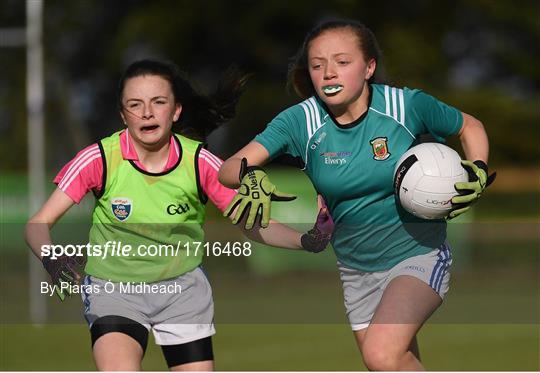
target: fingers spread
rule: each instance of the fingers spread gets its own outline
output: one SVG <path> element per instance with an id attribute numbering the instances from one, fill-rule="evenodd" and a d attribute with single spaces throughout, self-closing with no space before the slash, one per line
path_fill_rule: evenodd
<path id="1" fill-rule="evenodd" d="M 270 218 L 270 203 L 268 202 L 266 202 L 261 204 L 262 213 L 261 218 L 261 227 L 265 228 L 268 227 Z"/>
<path id="2" fill-rule="evenodd" d="M 225 217 L 228 217 L 233 213 L 236 208 L 241 202 L 241 197 L 237 195 L 232 199 L 232 200 L 223 213 L 224 218 Z"/>
<path id="3" fill-rule="evenodd" d="M 251 204 L 249 211 L 248 216 L 245 227 L 247 230 L 252 229 L 255 223 L 255 221 L 257 217 L 259 208 L 262 204 Z"/>
<path id="4" fill-rule="evenodd" d="M 243 217 L 246 211 L 250 209 L 251 202 L 244 200 L 240 200 L 240 203 L 232 220 L 232 224 L 237 224 Z"/>

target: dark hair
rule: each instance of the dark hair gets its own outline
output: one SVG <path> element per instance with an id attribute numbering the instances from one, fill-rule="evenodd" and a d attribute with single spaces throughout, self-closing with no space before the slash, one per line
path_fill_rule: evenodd
<path id="1" fill-rule="evenodd" d="M 337 29 L 350 29 L 357 36 L 359 43 L 359 47 L 365 57 L 368 61 L 374 59 L 377 63 L 381 55 L 378 43 L 372 31 L 359 21 L 344 19 L 334 19 L 322 22 L 318 24 L 311 30 L 307 34 L 301 46 L 293 58 L 288 70 L 288 87 L 292 86 L 297 94 L 302 98 L 307 98 L 314 95 L 315 91 L 309 74 L 307 56 L 310 42 L 325 31 Z M 379 80 L 378 74 L 374 74 L 367 82 L 372 83 Z"/>
<path id="2" fill-rule="evenodd" d="M 177 122 L 178 126 L 177 131 L 186 136 L 198 140 L 204 141 L 209 134 L 221 125 L 231 120 L 236 114 L 236 106 L 243 91 L 249 76 L 243 74 L 235 67 L 229 68 L 219 82 L 216 91 L 212 94 L 207 96 L 198 93 L 190 82 L 185 73 L 181 71 L 177 65 L 168 61 L 145 59 L 134 62 L 127 67 L 120 79 L 117 92 L 117 97 L 119 109 L 123 110 L 122 97 L 125 84 L 128 79 L 146 75 L 158 75 L 169 82 L 176 102 L 182 104 L 182 112 Z"/>

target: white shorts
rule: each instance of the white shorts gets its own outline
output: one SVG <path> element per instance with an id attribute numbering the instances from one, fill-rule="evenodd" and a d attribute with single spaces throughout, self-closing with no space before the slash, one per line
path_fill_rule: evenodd
<path id="1" fill-rule="evenodd" d="M 443 299 L 449 288 L 450 274 L 449 270 L 452 263 L 452 258 L 449 244 L 445 243 L 439 248 L 423 255 L 414 256 L 403 261 L 388 270 L 377 272 L 364 272 L 346 267 L 338 261 L 338 266 L 343 286 L 345 308 L 350 325 L 354 331 L 363 329 L 368 327 L 372 319 L 376 309 L 382 298 L 383 293 L 390 281 L 398 276 L 405 275 L 416 277 L 427 284 Z"/>
<path id="2" fill-rule="evenodd" d="M 86 276 L 83 284 L 87 285 L 82 293 L 83 302 L 85 307 L 84 315 L 90 327 L 98 318 L 114 315 L 128 318 L 141 324 L 148 330 L 152 330 L 157 345 L 172 345 L 186 343 L 204 338 L 216 334 L 213 321 L 214 315 L 214 310 L 211 286 L 201 267 L 196 269 L 172 279 L 150 283 L 146 283 L 147 288 L 140 285 L 145 283 L 129 283 L 136 286 L 127 287 L 127 283 L 115 283 L 91 276 Z M 149 286 L 154 286 L 155 291 L 150 291 Z"/>

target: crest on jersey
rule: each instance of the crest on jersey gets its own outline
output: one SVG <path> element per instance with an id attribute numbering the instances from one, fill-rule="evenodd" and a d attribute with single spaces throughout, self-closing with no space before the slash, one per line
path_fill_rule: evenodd
<path id="1" fill-rule="evenodd" d="M 130 199 L 123 197 L 118 197 L 111 200 L 111 207 L 113 214 L 117 220 L 121 221 L 125 221 L 130 216 L 132 209 L 132 202 Z"/>
<path id="2" fill-rule="evenodd" d="M 373 153 L 374 155 L 374 159 L 380 161 L 387 159 L 391 154 L 388 150 L 387 141 L 389 140 L 385 137 L 381 137 L 373 139 L 369 142 L 372 146 Z"/>

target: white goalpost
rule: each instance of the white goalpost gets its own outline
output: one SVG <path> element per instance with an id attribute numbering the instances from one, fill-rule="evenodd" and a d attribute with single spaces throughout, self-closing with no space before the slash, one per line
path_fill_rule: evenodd
<path id="1" fill-rule="evenodd" d="M 26 89 L 27 123 L 28 182 L 29 186 L 28 193 L 28 210 L 29 216 L 33 215 L 45 201 L 45 147 L 44 124 L 44 92 L 43 69 L 42 24 L 43 0 L 26 0 L 26 27 L 14 28 L 0 28 L 0 47 L 26 47 Z M 28 281 L 29 311 L 30 319 L 33 324 L 44 324 L 47 319 L 47 307 L 46 298 L 40 292 L 40 282 L 47 280 L 40 263 L 29 250 L 29 268 Z"/>
<path id="2" fill-rule="evenodd" d="M 43 66 L 42 25 L 43 2 L 39 0 L 26 0 L 26 7 L 27 23 L 26 27 L 27 61 L 27 100 L 28 122 L 28 171 L 29 193 L 29 215 L 35 214 L 45 200 L 45 166 L 44 101 Z M 45 279 L 45 275 L 40 263 L 30 251 L 29 256 L 29 309 L 31 321 L 35 324 L 43 324 L 47 319 L 47 309 L 46 298 L 40 292 L 39 283 Z"/>

